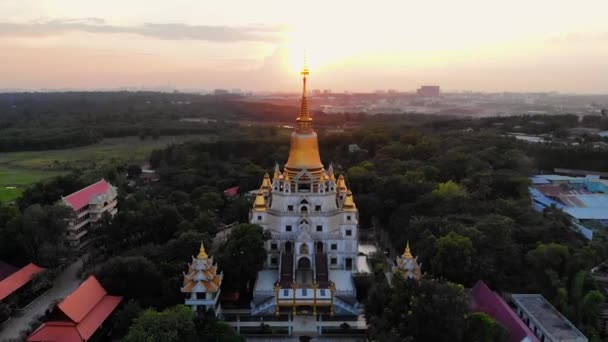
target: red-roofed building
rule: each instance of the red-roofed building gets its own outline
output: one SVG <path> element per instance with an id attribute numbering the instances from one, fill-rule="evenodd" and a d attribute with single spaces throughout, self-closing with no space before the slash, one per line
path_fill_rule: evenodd
<path id="1" fill-rule="evenodd" d="M 86 246 L 90 241 L 88 234 L 90 229 L 102 216 L 102 214 L 107 212 L 114 216 L 117 211 L 117 189 L 103 179 L 98 182 L 62 198 L 63 203 L 70 207 L 75 213 L 76 217 L 68 226 L 68 236 L 71 246 L 79 250 Z"/>
<path id="2" fill-rule="evenodd" d="M 472 289 L 472 310 L 485 313 L 492 317 L 501 324 L 504 328 L 508 330 L 510 338 L 509 339 L 510 342 L 519 342 L 523 341 L 532 342 L 539 342 L 539 340 L 520 318 L 502 298 L 488 287 L 484 282 L 479 280 Z"/>
<path id="3" fill-rule="evenodd" d="M 32 263 L 30 263 L 24 267 L 0 281 L 0 301 L 7 301 L 7 298 L 31 281 L 32 278 L 37 274 L 41 272 L 45 269 L 38 266 Z"/>
<path id="4" fill-rule="evenodd" d="M 77 342 L 88 341 L 122 301 L 122 297 L 108 295 L 106 291 L 97 280 L 94 276 L 90 276 L 86 281 L 81 284 L 79 288 L 58 304 L 52 315 L 53 319 L 43 324 L 28 337 L 27 341 L 44 342 Z"/>
<path id="5" fill-rule="evenodd" d="M 224 190 L 224 195 L 229 198 L 235 197 L 238 195 L 239 191 L 239 186 L 234 186 L 236 187 L 227 188 L 229 189 Z"/>

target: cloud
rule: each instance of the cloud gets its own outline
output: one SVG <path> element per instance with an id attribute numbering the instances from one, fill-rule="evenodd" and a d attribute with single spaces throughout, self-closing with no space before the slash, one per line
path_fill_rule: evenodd
<path id="1" fill-rule="evenodd" d="M 557 37 L 550 38 L 548 41 L 552 43 L 576 43 L 587 42 L 600 41 L 604 41 L 608 40 L 608 32 L 601 33 L 572 33 Z"/>
<path id="2" fill-rule="evenodd" d="M 269 42 L 280 42 L 287 31 L 287 26 L 269 26 L 259 25 L 237 26 L 191 25 L 176 23 L 147 23 L 131 26 L 110 25 L 102 18 L 80 18 L 78 19 L 43 19 L 24 23 L 0 22 L 0 37 L 22 37 L 53 36 L 76 31 L 100 34 L 132 34 L 164 40 L 195 40 L 215 42 L 237 42 L 246 41 Z"/>

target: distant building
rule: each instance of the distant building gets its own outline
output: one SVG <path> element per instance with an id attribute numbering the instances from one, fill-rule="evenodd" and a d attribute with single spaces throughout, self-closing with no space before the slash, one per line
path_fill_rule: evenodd
<path id="1" fill-rule="evenodd" d="M 540 341 L 547 342 L 588 342 L 588 339 L 566 318 L 540 294 L 513 294 L 511 297 L 516 311 L 519 316 Z"/>
<path id="2" fill-rule="evenodd" d="M 398 273 L 402 274 L 405 278 L 419 280 L 421 276 L 421 265 L 417 263 L 417 258 L 412 255 L 408 242 L 402 255 L 397 257 L 396 262 L 392 269 L 394 273 Z"/>
<path id="3" fill-rule="evenodd" d="M 542 211 L 546 208 L 552 205 L 566 213 L 572 220 L 573 227 L 590 240 L 593 235 L 592 227 L 594 222 L 608 229 L 608 180 L 600 179 L 599 176 L 574 177 L 557 175 L 538 175 L 531 177 L 532 186 L 529 189 L 532 200 L 533 208 L 538 211 Z"/>
<path id="4" fill-rule="evenodd" d="M 122 301 L 123 297 L 108 295 L 106 291 L 94 276 L 90 276 L 86 281 L 81 284 L 78 288 L 58 304 L 50 316 L 51 320 L 43 324 L 34 331 L 27 339 L 28 342 L 67 341 L 74 342 L 96 340 L 99 336 L 94 336 L 95 333 L 107 319 Z"/>
<path id="5" fill-rule="evenodd" d="M 509 342 L 539 342 L 539 340 L 523 321 L 499 295 L 491 290 L 483 281 L 478 281 L 471 291 L 471 310 L 475 312 L 481 312 L 485 313 L 493 318 L 503 326 L 509 333 Z"/>
<path id="6" fill-rule="evenodd" d="M 90 230 L 100 219 L 104 213 L 108 213 L 113 216 L 117 213 L 117 189 L 103 179 L 98 182 L 62 198 L 63 203 L 70 207 L 74 211 L 76 218 L 69 223 L 67 229 L 67 235 L 71 246 L 76 250 L 80 250 L 87 246 L 90 242 L 90 238 L 89 234 Z"/>
<path id="7" fill-rule="evenodd" d="M 416 92 L 418 96 L 427 97 L 438 97 L 440 94 L 440 87 L 438 86 L 421 86 Z"/>
<path id="8" fill-rule="evenodd" d="M 188 272 L 184 274 L 183 286 L 180 291 L 186 295 L 185 304 L 189 306 L 195 311 L 200 309 L 205 310 L 213 309 L 217 317 L 221 314 L 221 306 L 219 301 L 220 295 L 220 288 L 223 277 L 222 273 L 217 274 L 217 265 L 214 264 L 213 259 L 208 256 L 205 250 L 203 243 L 201 242 L 199 253 L 196 258 L 192 257 L 192 261 L 189 265 Z"/>

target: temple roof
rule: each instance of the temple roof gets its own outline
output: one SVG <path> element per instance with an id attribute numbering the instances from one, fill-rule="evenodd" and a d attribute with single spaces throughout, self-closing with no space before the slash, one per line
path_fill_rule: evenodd
<path id="1" fill-rule="evenodd" d="M 205 251 L 204 244 L 201 242 L 198 255 L 189 266 L 188 271 L 184 276 L 181 292 L 187 293 L 192 292 L 217 292 L 220 288 L 223 277 L 223 275 L 217 273 L 217 266 L 213 264 L 213 258 L 210 258 Z"/>

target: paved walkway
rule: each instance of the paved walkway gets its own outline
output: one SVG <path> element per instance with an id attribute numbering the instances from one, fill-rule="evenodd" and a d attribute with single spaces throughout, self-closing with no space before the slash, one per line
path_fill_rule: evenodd
<path id="1" fill-rule="evenodd" d="M 12 339 L 18 340 L 21 338 L 20 333 L 28 329 L 33 322 L 39 317 L 43 315 L 45 311 L 59 300 L 63 299 L 80 285 L 81 281 L 77 276 L 78 271 L 82 265 L 82 260 L 81 259 L 69 265 L 55 280 L 53 288 L 40 297 L 22 312 L 14 313 L 10 320 L 0 327 L 0 342 L 9 341 Z"/>

